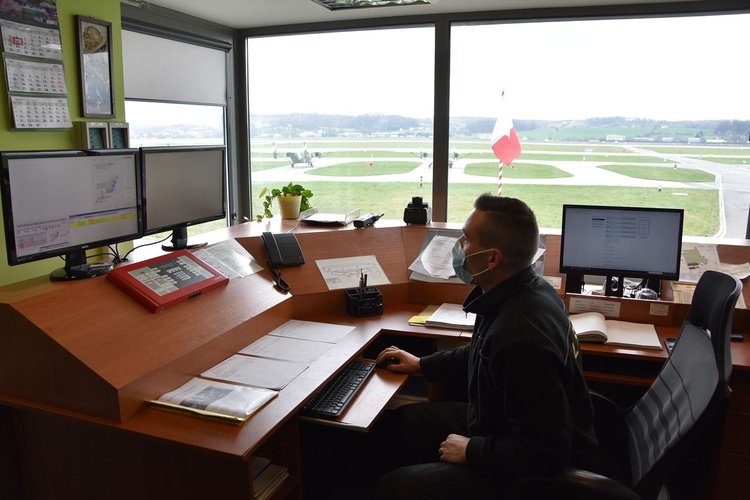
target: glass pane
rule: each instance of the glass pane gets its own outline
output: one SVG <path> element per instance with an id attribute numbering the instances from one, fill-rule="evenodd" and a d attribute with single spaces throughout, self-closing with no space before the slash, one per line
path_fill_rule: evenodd
<path id="1" fill-rule="evenodd" d="M 263 189 L 280 188 L 291 181 L 313 191 L 311 205 L 319 209 L 360 209 L 361 213 L 375 212 L 391 219 L 402 220 L 405 206 L 416 196 L 431 203 L 431 171 L 433 114 L 434 28 L 419 27 L 266 37 L 248 39 L 248 66 L 253 214 L 264 214 L 259 195 Z M 274 201 L 271 212 L 279 218 L 278 206 Z"/>
<path id="2" fill-rule="evenodd" d="M 462 221 L 476 196 L 484 191 L 496 192 L 501 183 L 503 195 L 522 198 L 534 208 L 542 227 L 561 228 L 562 203 L 685 208 L 685 235 L 744 238 L 750 200 L 750 146 L 750 101 L 746 98 L 747 84 L 737 73 L 743 64 L 740 54 L 750 25 L 750 15 L 692 17 L 455 26 L 451 38 L 451 150 L 459 155 L 450 172 L 449 221 Z M 521 156 L 502 169 L 490 146 L 490 135 L 500 114 L 511 117 L 521 144 Z"/>
<path id="3" fill-rule="evenodd" d="M 129 128 L 130 147 L 182 146 L 201 145 L 225 145 L 225 129 L 224 106 L 182 104 L 161 102 L 125 100 L 125 107 Z M 228 226 L 226 219 L 189 226 L 188 235 L 195 235 Z M 169 237 L 171 233 L 167 232 L 149 236 L 137 241 L 136 245 L 155 242 Z"/>

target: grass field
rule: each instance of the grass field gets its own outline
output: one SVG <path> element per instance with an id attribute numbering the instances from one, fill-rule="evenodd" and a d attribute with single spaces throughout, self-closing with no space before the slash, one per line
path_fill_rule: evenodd
<path id="1" fill-rule="evenodd" d="M 613 191 L 617 191 L 617 205 L 671 208 L 682 208 L 686 210 L 684 234 L 710 236 L 718 231 L 718 197 L 714 190 L 686 190 L 635 188 L 626 189 L 598 186 L 556 186 L 551 190 L 549 186 L 508 184 L 503 189 L 503 195 L 523 199 L 536 213 L 540 227 L 559 228 L 561 224 L 562 205 L 566 203 L 573 204 L 612 205 Z M 413 196 L 420 196 L 431 205 L 431 195 L 432 185 L 428 183 L 419 189 L 414 183 L 397 183 L 321 182 L 305 182 L 305 186 L 316 194 L 311 201 L 313 206 L 339 208 L 360 208 L 363 213 L 372 212 L 385 214 L 383 218 L 401 220 L 404 209 Z M 497 193 L 497 186 L 495 182 L 472 184 L 455 184 L 450 187 L 449 208 L 449 222 L 462 222 L 470 211 L 476 197 L 483 193 Z M 258 198 L 253 200 L 255 214 L 262 207 Z M 360 200 L 354 207 L 351 200 Z M 274 213 L 279 213 L 274 206 Z"/>
<path id="2" fill-rule="evenodd" d="M 402 220 L 404 208 L 413 196 L 420 196 L 431 204 L 432 183 L 411 182 L 377 182 L 377 176 L 407 173 L 420 166 L 419 154 L 428 155 L 423 161 L 431 161 L 432 143 L 430 139 L 332 139 L 253 141 L 252 168 L 256 172 L 290 165 L 285 152 L 300 152 L 305 148 L 311 153 L 320 152 L 324 162 L 339 158 L 345 160 L 339 164 L 306 172 L 320 177 L 320 181 L 307 181 L 303 184 L 315 193 L 312 206 L 338 208 L 360 208 L 362 212 L 384 213 L 385 218 Z M 655 156 L 661 154 L 680 155 L 726 164 L 750 164 L 750 148 L 720 146 L 634 145 L 639 149 L 653 151 L 654 155 L 633 153 L 625 144 L 579 143 L 522 142 L 523 153 L 514 163 L 515 168 L 505 167 L 502 175 L 508 179 L 568 179 L 571 174 L 555 166 L 554 162 L 574 162 L 605 170 L 638 179 L 692 183 L 715 182 L 715 176 L 703 170 L 692 168 L 681 168 L 681 164 Z M 684 235 L 713 236 L 719 229 L 719 199 L 717 191 L 710 189 L 683 189 L 610 186 L 542 185 L 513 183 L 503 185 L 503 195 L 518 197 L 524 200 L 535 210 L 541 227 L 560 228 L 561 206 L 566 203 L 682 208 L 686 211 Z M 486 140 L 453 140 L 450 145 L 451 159 L 455 156 L 466 162 L 464 173 L 477 178 L 475 183 L 452 183 L 449 188 L 448 209 L 450 222 L 463 222 L 476 197 L 483 192 L 497 193 L 497 164 Z M 326 181 L 325 176 L 374 176 L 373 182 L 352 182 Z M 259 200 L 253 199 L 254 211 L 260 208 Z M 278 159 L 273 159 L 273 147 L 277 150 Z"/>

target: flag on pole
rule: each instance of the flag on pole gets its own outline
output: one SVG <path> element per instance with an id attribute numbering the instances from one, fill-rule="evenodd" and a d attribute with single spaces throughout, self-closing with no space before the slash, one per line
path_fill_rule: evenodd
<path id="1" fill-rule="evenodd" d="M 494 154 L 500 161 L 498 179 L 498 195 L 502 195 L 502 174 L 503 164 L 510 165 L 521 153 L 521 147 L 519 139 L 511 118 L 505 109 L 504 100 L 504 90 L 501 95 L 499 114 L 491 135 L 491 146 Z"/>

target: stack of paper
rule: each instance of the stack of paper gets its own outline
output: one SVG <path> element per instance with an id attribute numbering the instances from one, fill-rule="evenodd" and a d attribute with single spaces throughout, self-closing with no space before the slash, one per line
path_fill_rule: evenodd
<path id="1" fill-rule="evenodd" d="M 462 284 L 461 280 L 456 277 L 452 265 L 452 249 L 461 233 L 456 231 L 429 231 L 426 235 L 420 253 L 415 260 L 409 267 L 412 272 L 411 279 L 418 281 L 437 282 Z"/>
<path id="2" fill-rule="evenodd" d="M 458 304 L 445 303 L 439 306 L 435 305 L 429 305 L 419 314 L 411 317 L 408 322 L 411 326 L 423 326 L 458 329 L 473 329 L 476 317 L 475 313 L 467 313 L 463 311 L 462 305 Z"/>
<path id="3" fill-rule="evenodd" d="M 429 305 L 419 314 L 411 317 L 408 321 L 409 325 L 416 326 L 425 326 L 426 322 L 435 311 L 437 310 L 438 306 L 436 305 Z"/>

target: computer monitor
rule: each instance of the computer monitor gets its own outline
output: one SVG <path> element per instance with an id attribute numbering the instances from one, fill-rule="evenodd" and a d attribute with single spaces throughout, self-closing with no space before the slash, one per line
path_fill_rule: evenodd
<path id="1" fill-rule="evenodd" d="M 647 280 L 645 287 L 654 290 L 658 295 L 661 280 L 679 280 L 684 211 L 680 209 L 571 205 L 563 205 L 560 259 L 560 272 L 566 273 L 566 293 L 581 293 L 584 275 L 606 276 L 605 295 L 623 296 L 624 278 L 639 278 Z"/>
<path id="2" fill-rule="evenodd" d="M 187 227 L 196 224 L 226 218 L 226 169 L 225 160 L 226 152 L 224 146 L 192 146 L 188 147 L 141 147 L 144 202 L 144 234 L 148 235 L 172 230 L 171 245 L 162 245 L 163 250 L 192 249 L 206 244 L 204 243 L 188 244 Z"/>
<path id="3" fill-rule="evenodd" d="M 65 266 L 50 273 L 51 280 L 70 280 L 88 278 L 106 273 L 112 268 L 110 263 L 87 263 L 86 250 L 139 238 L 141 234 L 140 187 L 140 163 L 138 151 L 134 150 L 102 150 L 90 155 L 83 151 L 6 152 L 0 153 L 2 168 L 2 203 L 7 254 L 9 265 L 16 265 L 57 256 L 64 256 Z"/>

